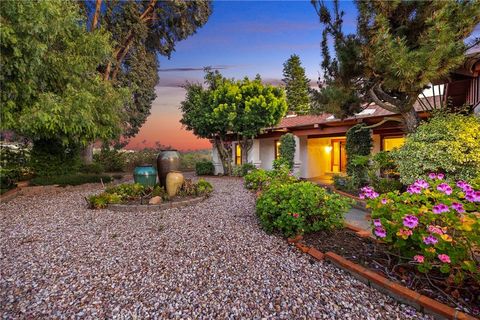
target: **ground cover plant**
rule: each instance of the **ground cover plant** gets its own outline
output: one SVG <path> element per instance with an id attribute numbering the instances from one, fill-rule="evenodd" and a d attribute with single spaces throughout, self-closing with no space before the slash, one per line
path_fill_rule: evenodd
<path id="1" fill-rule="evenodd" d="M 406 193 L 392 192 L 380 195 L 370 187 L 363 187 L 361 197 L 368 199 L 368 205 L 372 208 L 373 232 L 376 237 L 386 244 L 389 251 L 396 254 L 405 262 L 415 267 L 431 281 L 446 281 L 453 287 L 460 287 L 466 284 L 473 283 L 478 289 L 480 285 L 480 265 L 479 261 L 480 247 L 480 191 L 475 189 L 468 183 L 462 180 L 452 183 L 447 181 L 444 173 L 430 173 L 427 178 L 417 180 L 407 188 Z M 436 276 L 428 277 L 439 272 L 441 276 Z"/>
<path id="2" fill-rule="evenodd" d="M 180 189 L 177 196 L 172 199 L 169 197 L 164 188 L 157 185 L 154 187 L 146 187 L 137 183 L 126 183 L 108 187 L 100 194 L 88 196 L 86 199 L 91 209 L 101 209 L 106 208 L 110 204 L 148 204 L 150 199 L 157 196 L 161 197 L 162 201 L 173 201 L 179 198 L 201 196 L 208 197 L 213 191 L 213 186 L 207 181 L 203 179 L 199 179 L 196 184 L 191 179 L 186 179 Z"/>

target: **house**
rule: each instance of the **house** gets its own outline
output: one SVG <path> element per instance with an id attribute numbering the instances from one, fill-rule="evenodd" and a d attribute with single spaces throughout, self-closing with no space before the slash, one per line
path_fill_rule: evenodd
<path id="1" fill-rule="evenodd" d="M 311 179 L 324 183 L 331 183 L 333 175 L 345 173 L 347 156 L 345 150 L 346 132 L 353 126 L 362 122 L 371 127 L 373 143 L 373 153 L 391 150 L 402 145 L 405 138 L 402 124 L 398 121 L 401 117 L 376 105 L 369 105 L 361 112 L 351 117 L 344 119 L 338 119 L 330 114 L 297 116 L 290 115 L 282 119 L 278 126 L 272 128 L 268 128 L 255 138 L 247 157 L 249 162 L 254 164 L 257 168 L 272 169 L 272 163 L 279 155 L 279 139 L 283 134 L 290 132 L 295 136 L 296 144 L 296 150 L 294 160 L 294 173 L 302 178 Z M 463 66 L 454 72 L 446 79 L 440 80 L 433 84 L 431 88 L 420 95 L 414 106 L 420 118 L 425 119 L 429 117 L 432 109 L 438 108 L 447 101 L 455 106 L 467 105 L 473 110 L 480 113 L 480 47 L 471 53 Z M 238 142 L 232 141 L 232 158 L 235 165 L 241 165 L 241 150 Z M 223 168 L 217 152 L 214 147 L 212 154 L 216 174 L 223 174 Z"/>

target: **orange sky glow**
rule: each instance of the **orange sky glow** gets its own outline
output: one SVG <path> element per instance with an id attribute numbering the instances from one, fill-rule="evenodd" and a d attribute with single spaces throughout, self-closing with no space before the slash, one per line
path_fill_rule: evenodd
<path id="1" fill-rule="evenodd" d="M 154 147 L 157 141 L 163 145 L 169 145 L 179 150 L 191 150 L 210 149 L 211 145 L 209 141 L 205 139 L 199 139 L 191 132 L 184 129 L 179 121 L 181 118 L 181 113 L 179 109 L 180 102 L 184 99 L 185 91 L 182 87 L 156 87 L 157 98 L 152 105 L 151 113 L 146 122 L 142 127 L 136 137 L 132 138 L 126 148 L 138 150 L 147 147 Z"/>

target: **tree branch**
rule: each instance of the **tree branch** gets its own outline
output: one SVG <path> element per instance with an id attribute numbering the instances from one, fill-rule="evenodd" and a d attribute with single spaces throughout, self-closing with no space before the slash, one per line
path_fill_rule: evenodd
<path id="1" fill-rule="evenodd" d="M 89 31 L 92 31 L 96 29 L 98 24 L 99 17 L 101 8 L 102 0 L 96 0 L 95 11 L 92 20 L 91 26 L 91 30 Z"/>
<path id="2" fill-rule="evenodd" d="M 379 106 L 383 108 L 388 111 L 395 113 L 399 113 L 400 111 L 400 109 L 396 106 L 388 102 L 384 101 L 383 101 L 379 98 L 374 90 L 374 87 L 373 87 L 368 90 L 369 95 L 374 102 Z"/>

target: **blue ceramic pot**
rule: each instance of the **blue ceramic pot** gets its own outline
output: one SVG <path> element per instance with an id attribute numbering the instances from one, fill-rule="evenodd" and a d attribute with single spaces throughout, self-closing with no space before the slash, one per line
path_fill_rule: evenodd
<path id="1" fill-rule="evenodd" d="M 157 172 L 155 168 L 151 165 L 143 165 L 135 167 L 134 172 L 134 179 L 135 183 L 138 183 L 146 187 L 151 186 L 149 187 L 153 187 L 156 185 L 157 177 Z"/>

